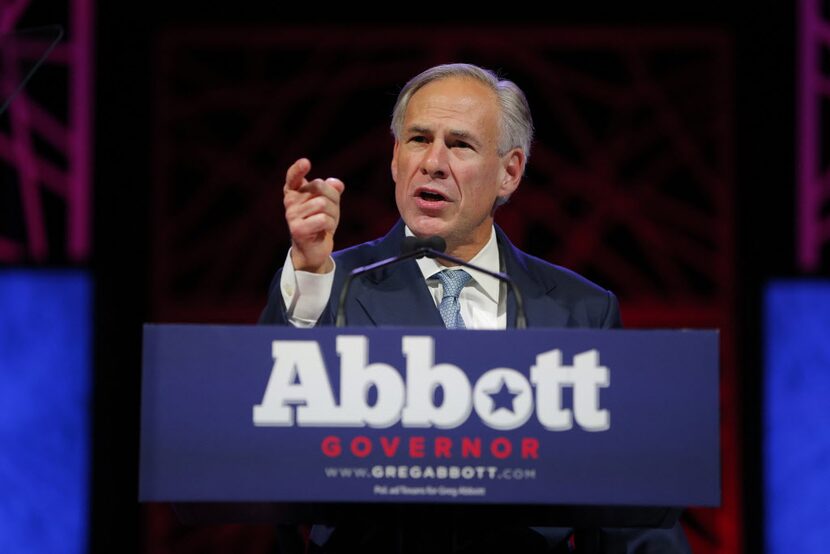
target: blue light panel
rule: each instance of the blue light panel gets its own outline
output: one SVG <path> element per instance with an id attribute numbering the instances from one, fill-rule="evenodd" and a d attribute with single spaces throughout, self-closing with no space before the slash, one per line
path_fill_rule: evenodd
<path id="1" fill-rule="evenodd" d="M 90 279 L 86 272 L 73 270 L 0 270 L 0 553 L 81 553 L 86 551 L 87 542 L 91 369 L 92 303 Z"/>
<path id="2" fill-rule="evenodd" d="M 830 441 L 830 281 L 788 281 L 773 283 L 767 287 L 765 303 L 765 341 L 766 347 L 764 428 L 766 546 L 768 554 L 789 553 L 825 553 L 830 547 Z"/>

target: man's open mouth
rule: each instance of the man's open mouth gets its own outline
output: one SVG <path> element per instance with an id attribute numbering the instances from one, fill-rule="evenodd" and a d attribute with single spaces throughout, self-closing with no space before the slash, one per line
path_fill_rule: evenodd
<path id="1" fill-rule="evenodd" d="M 428 201 L 447 201 L 446 197 L 439 193 L 431 191 L 420 191 L 418 195 L 421 199 Z"/>

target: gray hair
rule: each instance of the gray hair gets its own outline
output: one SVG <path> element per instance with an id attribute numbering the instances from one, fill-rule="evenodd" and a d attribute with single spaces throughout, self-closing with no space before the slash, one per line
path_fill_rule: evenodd
<path id="1" fill-rule="evenodd" d="M 415 92 L 431 82 L 453 77 L 461 77 L 474 79 L 488 86 L 497 96 L 501 109 L 499 146 L 498 151 L 500 157 L 514 148 L 521 148 L 527 160 L 530 155 L 530 149 L 534 130 L 529 106 L 526 97 L 520 88 L 510 80 L 500 79 L 494 72 L 471 64 L 457 63 L 436 66 L 426 70 L 408 81 L 399 94 L 392 113 L 391 130 L 397 140 L 403 133 L 404 118 L 408 104 Z"/>

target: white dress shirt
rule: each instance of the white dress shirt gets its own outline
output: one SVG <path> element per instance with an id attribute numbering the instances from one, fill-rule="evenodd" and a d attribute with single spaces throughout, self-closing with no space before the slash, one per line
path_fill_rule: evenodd
<path id="1" fill-rule="evenodd" d="M 443 287 L 435 275 L 445 269 L 464 269 L 473 277 L 460 293 L 461 313 L 467 329 L 506 329 L 506 285 L 493 277 L 468 268 L 443 266 L 434 259 L 425 257 L 416 260 L 437 307 L 443 297 Z M 335 268 L 324 275 L 294 270 L 289 249 L 280 280 L 280 289 L 286 307 L 289 321 L 296 327 L 313 327 L 326 307 L 331 293 Z M 491 237 L 483 247 L 469 262 L 494 272 L 500 271 L 500 260 L 495 230 L 491 227 Z M 412 232 L 406 227 L 406 236 L 413 236 Z"/>

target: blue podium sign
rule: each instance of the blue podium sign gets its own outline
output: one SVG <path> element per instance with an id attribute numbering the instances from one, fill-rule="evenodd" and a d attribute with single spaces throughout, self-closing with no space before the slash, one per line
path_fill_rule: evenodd
<path id="1" fill-rule="evenodd" d="M 352 502 L 612 505 L 629 506 L 712 506 L 720 503 L 718 336 L 717 331 L 551 330 L 464 331 L 427 328 L 295 328 L 255 326 L 146 325 L 144 331 L 140 496 L 142 501 L 277 502 Z"/>

